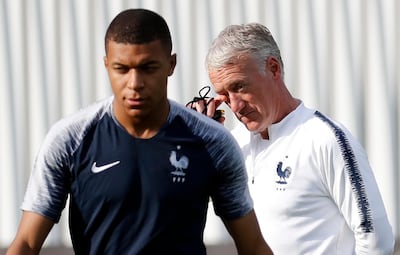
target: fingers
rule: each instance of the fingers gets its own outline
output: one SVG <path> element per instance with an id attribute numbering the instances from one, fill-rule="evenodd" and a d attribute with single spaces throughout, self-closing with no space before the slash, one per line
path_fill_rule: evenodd
<path id="1" fill-rule="evenodd" d="M 216 105 L 212 97 L 207 99 L 204 99 L 198 100 L 192 104 L 192 109 L 193 107 L 196 111 L 206 115 L 210 117 L 214 116 L 215 111 L 216 109 Z"/>
<path id="2" fill-rule="evenodd" d="M 209 98 L 211 99 L 208 99 L 207 106 L 207 110 L 206 115 L 209 117 L 213 117 L 216 110 L 216 103 L 214 99 L 213 98 Z"/>
<path id="3" fill-rule="evenodd" d="M 218 108 L 221 104 L 225 102 L 226 103 L 229 105 L 229 101 L 227 96 L 223 95 L 217 95 L 214 99 L 216 108 Z"/>
<path id="4" fill-rule="evenodd" d="M 225 115 L 223 114 L 225 114 L 224 110 L 220 109 L 216 110 L 213 117 L 212 118 L 222 124 L 223 124 L 225 120 Z"/>
<path id="5" fill-rule="evenodd" d="M 194 98 L 194 100 L 185 105 L 187 106 L 187 107 L 197 111 L 223 124 L 225 120 L 224 111 L 222 110 L 217 110 L 217 109 L 222 103 L 227 101 L 226 96 L 218 96 L 214 98 Z"/>
<path id="6" fill-rule="evenodd" d="M 224 123 L 225 119 L 224 110 L 220 109 L 216 109 L 217 107 L 217 103 L 219 106 L 222 102 L 223 101 L 209 100 L 208 104 L 207 105 L 207 110 L 206 114 L 207 116 L 212 118 L 222 124 Z"/>
<path id="7" fill-rule="evenodd" d="M 195 109 L 196 111 L 201 113 L 206 114 L 206 104 L 205 100 L 199 100 L 193 103 L 195 107 Z"/>

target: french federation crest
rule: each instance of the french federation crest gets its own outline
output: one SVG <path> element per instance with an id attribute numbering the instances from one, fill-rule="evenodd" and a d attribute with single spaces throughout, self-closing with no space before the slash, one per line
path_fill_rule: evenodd
<path id="1" fill-rule="evenodd" d="M 189 161 L 188 157 L 183 155 L 179 155 L 179 150 L 181 147 L 179 144 L 177 147 L 177 151 L 171 151 L 169 159 L 171 165 L 175 167 L 175 170 L 171 172 L 173 182 L 181 182 L 181 183 L 185 182 L 185 177 L 186 173 L 183 171 L 188 168 L 189 162 Z"/>
<path id="2" fill-rule="evenodd" d="M 276 171 L 279 178 L 276 182 L 276 183 L 281 184 L 287 184 L 287 180 L 290 176 L 292 172 L 292 170 L 289 166 L 283 169 L 283 163 L 284 162 L 280 161 L 277 166 L 277 167 Z"/>

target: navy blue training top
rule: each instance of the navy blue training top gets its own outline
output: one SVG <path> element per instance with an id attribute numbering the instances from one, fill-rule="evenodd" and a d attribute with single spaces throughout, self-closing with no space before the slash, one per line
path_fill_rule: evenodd
<path id="1" fill-rule="evenodd" d="M 167 121 L 155 136 L 149 139 L 133 138 L 115 119 L 112 112 L 113 96 L 94 104 L 69 117 L 62 119 L 51 128 L 37 156 L 22 206 L 23 210 L 36 212 L 58 222 L 68 196 L 70 196 L 70 232 L 75 254 L 186 254 L 191 255 L 206 254 L 203 237 L 209 198 L 212 198 L 216 214 L 225 219 L 235 219 L 248 213 L 252 208 L 252 201 L 249 195 L 245 167 L 241 152 L 235 140 L 222 125 L 213 120 L 170 100 L 170 111 Z"/>

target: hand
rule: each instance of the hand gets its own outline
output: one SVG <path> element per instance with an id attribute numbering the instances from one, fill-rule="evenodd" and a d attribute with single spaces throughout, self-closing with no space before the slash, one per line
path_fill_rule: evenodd
<path id="1" fill-rule="evenodd" d="M 208 85 L 199 90 L 199 97 L 194 97 L 193 100 L 187 103 L 186 106 L 201 113 L 206 115 L 223 124 L 225 120 L 224 111 L 225 110 L 220 109 L 216 109 L 226 100 L 219 100 L 220 96 L 214 97 L 216 98 L 208 97 L 207 95 L 211 89 Z"/>

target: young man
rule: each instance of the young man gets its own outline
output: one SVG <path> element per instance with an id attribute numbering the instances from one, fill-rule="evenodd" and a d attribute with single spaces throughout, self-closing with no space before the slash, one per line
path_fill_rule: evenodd
<path id="1" fill-rule="evenodd" d="M 250 191 L 254 201 L 256 213 L 265 239 L 271 247 L 275 254 L 308 254 L 341 255 L 362 254 L 375 255 L 393 254 L 394 239 L 381 196 L 364 150 L 346 128 L 318 111 L 306 107 L 301 100 L 292 97 L 284 82 L 284 70 L 279 48 L 268 29 L 259 23 L 227 26 L 211 44 L 206 60 L 206 64 L 210 79 L 218 95 L 209 104 L 206 110 L 208 116 L 213 116 L 215 108 L 225 101 L 242 124 L 232 131 L 239 144 L 245 157 L 250 183 Z M 198 111 L 204 112 L 204 102 L 200 101 L 196 106 Z"/>
<path id="2" fill-rule="evenodd" d="M 70 232 L 75 254 L 207 254 L 203 239 L 208 201 L 212 197 L 216 213 L 222 218 L 234 240 L 240 254 L 272 254 L 261 235 L 249 195 L 244 162 L 237 143 L 219 124 L 167 99 L 167 79 L 173 74 L 176 63 L 176 54 L 171 54 L 172 46 L 170 31 L 164 19 L 152 11 L 141 9 L 129 9 L 118 14 L 108 27 L 105 38 L 106 55 L 104 60 L 114 96 L 99 102 L 59 122 L 51 128 L 37 157 L 22 207 L 24 213 L 15 239 L 6 254 L 38 254 L 43 243 L 54 223 L 58 222 L 69 194 L 70 200 Z"/>

